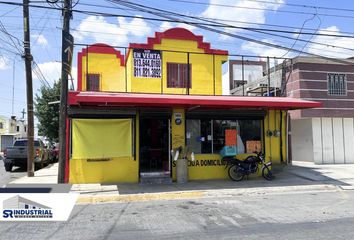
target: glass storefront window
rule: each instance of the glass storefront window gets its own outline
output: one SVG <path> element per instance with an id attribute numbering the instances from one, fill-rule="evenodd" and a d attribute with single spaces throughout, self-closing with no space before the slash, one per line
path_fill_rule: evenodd
<path id="1" fill-rule="evenodd" d="M 237 130 L 237 152 L 239 153 L 252 152 L 251 149 L 247 150 L 247 143 L 253 142 L 251 143 L 258 142 L 260 145 L 261 137 L 261 120 L 247 120 L 203 119 L 186 119 L 186 142 L 189 148 L 189 152 L 193 152 L 196 154 L 218 154 L 225 145 L 225 130 Z"/>

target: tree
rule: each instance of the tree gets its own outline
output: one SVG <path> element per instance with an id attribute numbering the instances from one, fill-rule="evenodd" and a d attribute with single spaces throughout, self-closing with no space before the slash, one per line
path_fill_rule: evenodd
<path id="1" fill-rule="evenodd" d="M 35 115 L 39 121 L 38 128 L 38 135 L 44 136 L 48 138 L 49 140 L 54 141 L 58 141 L 59 121 L 59 103 L 51 104 L 47 104 L 50 102 L 60 101 L 60 81 L 58 81 L 53 84 L 53 87 L 42 86 L 39 91 L 39 94 L 36 94 L 35 99 Z"/>

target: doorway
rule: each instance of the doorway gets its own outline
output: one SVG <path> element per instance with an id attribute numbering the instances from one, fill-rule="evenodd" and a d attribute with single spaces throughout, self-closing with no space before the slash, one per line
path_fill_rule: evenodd
<path id="1" fill-rule="evenodd" d="M 168 118 L 154 117 L 149 117 L 145 118 L 140 118 L 140 162 L 139 168 L 141 177 L 148 176 L 170 176 L 171 172 L 170 159 L 170 121 Z"/>

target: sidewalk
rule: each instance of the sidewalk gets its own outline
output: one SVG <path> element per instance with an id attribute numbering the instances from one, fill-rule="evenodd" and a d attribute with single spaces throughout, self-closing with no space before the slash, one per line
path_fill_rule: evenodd
<path id="1" fill-rule="evenodd" d="M 340 165 L 317 165 L 307 162 L 293 162 L 293 165 L 275 167 L 275 179 L 272 181 L 267 181 L 261 178 L 246 180 L 239 182 L 235 182 L 228 180 L 215 180 L 191 181 L 185 184 L 179 184 L 175 183 L 169 184 L 86 184 L 72 184 L 70 192 L 81 194 L 77 203 L 87 203 L 110 202 L 118 201 L 122 202 L 156 200 L 181 199 L 185 199 L 205 197 L 232 196 L 262 194 L 277 194 L 286 192 L 311 191 L 329 191 L 354 190 L 354 164 Z M 35 177 L 29 178 L 26 176 L 11 182 L 12 187 L 16 184 L 23 186 L 25 184 L 50 184 L 56 184 L 58 164 L 57 163 L 35 172 Z"/>

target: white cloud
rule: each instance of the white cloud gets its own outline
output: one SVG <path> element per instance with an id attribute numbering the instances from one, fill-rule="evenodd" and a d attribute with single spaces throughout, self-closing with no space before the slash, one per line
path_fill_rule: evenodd
<path id="1" fill-rule="evenodd" d="M 189 30 L 189 31 L 193 31 L 197 28 L 195 26 L 183 23 L 178 23 L 176 27 L 185 28 Z"/>
<path id="2" fill-rule="evenodd" d="M 336 46 L 348 48 L 352 48 L 349 46 L 354 46 L 354 38 L 348 38 L 324 36 L 315 36 L 310 40 L 315 43 L 308 43 L 304 49 L 304 52 L 323 56 L 335 58 L 348 58 L 354 56 L 354 52 L 347 49 L 337 48 L 332 46 Z M 282 57 L 286 53 L 285 57 L 294 57 L 300 54 L 299 53 L 270 47 L 265 46 L 250 42 L 248 42 L 241 45 L 241 49 L 246 52 L 258 55 L 269 56 Z M 319 30 L 318 33 L 336 35 L 343 35 L 340 31 L 336 26 L 332 26 Z M 302 50 L 305 43 L 298 41 L 295 45 L 294 49 Z M 263 39 L 262 42 L 275 43 L 270 40 Z M 324 45 L 320 45 L 316 43 L 326 44 Z M 300 38 L 304 38 L 301 35 Z"/>
<path id="3" fill-rule="evenodd" d="M 8 58 L 7 58 L 4 56 L 0 56 L 0 70 L 4 70 L 10 68 L 9 62 Z"/>
<path id="4" fill-rule="evenodd" d="M 329 57 L 342 58 L 346 58 L 353 57 L 354 55 L 354 51 L 346 50 L 347 49 L 335 48 L 331 46 L 337 46 L 349 48 L 353 48 L 350 46 L 354 46 L 354 39 L 352 38 L 331 37 L 327 36 L 315 36 L 311 41 L 325 44 L 329 44 L 326 46 L 320 45 L 313 43 L 308 44 L 306 51 L 311 53 Z M 332 27 L 325 28 L 320 30 L 319 33 L 329 34 L 334 35 L 343 35 L 340 31 L 336 26 L 330 26 Z M 327 32 L 327 31 L 331 31 L 332 32 Z"/>
<path id="5" fill-rule="evenodd" d="M 171 23 L 172 22 L 162 22 L 162 24 L 160 26 L 159 31 L 161 31 L 162 32 L 174 27 Z"/>
<path id="6" fill-rule="evenodd" d="M 38 67 L 50 85 L 54 85 L 52 84 L 57 81 L 61 78 L 61 62 L 57 62 L 52 61 L 50 62 L 38 63 Z M 74 85 L 74 89 L 76 89 L 77 83 L 77 67 L 73 66 L 71 72 L 71 76 L 73 79 Z M 33 71 L 32 76 L 33 74 L 33 79 L 37 81 L 40 81 L 36 73 L 34 73 L 38 71 Z M 69 86 L 71 86 L 71 82 L 69 79 Z M 35 70 L 37 69 L 32 69 Z M 70 75 L 69 78 L 70 80 Z"/>
<path id="7" fill-rule="evenodd" d="M 150 26 L 142 19 L 135 18 L 129 21 L 122 17 L 117 17 L 117 23 L 115 24 L 107 22 L 105 18 L 101 16 L 90 16 L 82 20 L 77 29 L 73 34 L 75 38 L 81 41 L 86 38 L 91 38 L 97 42 L 121 46 L 126 46 L 129 42 L 128 35 L 132 35 L 132 37 L 139 37 L 146 36 L 150 34 L 151 30 Z"/>
<path id="8" fill-rule="evenodd" d="M 41 35 L 35 34 L 33 34 L 31 35 L 33 39 L 35 39 L 34 45 L 37 44 L 44 47 L 48 45 L 48 41 L 47 40 L 44 36 L 45 35 L 39 34 Z"/>
<path id="9" fill-rule="evenodd" d="M 183 23 L 179 23 L 177 24 L 169 22 L 162 22 L 162 24 L 160 26 L 159 31 L 161 31 L 162 32 L 167 30 L 171 28 L 178 27 L 188 29 L 188 30 L 193 32 L 196 28 L 195 26 Z"/>
<path id="10" fill-rule="evenodd" d="M 246 42 L 241 45 L 241 49 L 247 53 L 250 54 L 258 55 L 262 56 L 279 57 L 290 57 L 294 56 L 294 53 L 293 52 L 289 52 L 286 50 L 270 47 L 252 42 Z M 269 40 L 265 39 L 264 39 L 260 41 L 262 41 L 263 42 L 271 43 L 275 44 L 275 43 Z"/>
<path id="11" fill-rule="evenodd" d="M 200 15 L 208 18 L 219 19 L 223 19 L 239 21 L 238 23 L 227 21 L 222 21 L 222 23 L 244 27 L 254 26 L 254 24 L 242 23 L 243 22 L 250 22 L 258 24 L 262 24 L 265 23 L 266 17 L 265 19 L 266 9 L 276 10 L 284 4 L 284 0 L 274 0 L 274 2 L 279 4 L 272 4 L 264 2 L 251 1 L 241 0 L 210 0 L 210 4 L 206 10 Z M 235 29 L 225 28 L 224 31 L 231 32 L 236 32 L 241 30 L 239 29 Z M 232 39 L 224 35 L 220 35 L 222 39 Z M 221 4 L 222 5 L 229 5 L 234 7 L 216 6 Z M 263 10 L 256 10 L 251 8 L 260 8 Z M 220 22 L 220 20 L 214 20 Z"/>
<path id="12" fill-rule="evenodd" d="M 52 62 L 39 63 L 37 67 L 32 70 L 33 79 L 39 81 L 39 78 L 37 74 L 36 75 L 38 69 L 36 68 L 39 68 L 45 78 L 51 85 L 60 78 L 61 72 L 61 63 L 59 62 L 50 61 Z"/>

